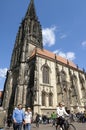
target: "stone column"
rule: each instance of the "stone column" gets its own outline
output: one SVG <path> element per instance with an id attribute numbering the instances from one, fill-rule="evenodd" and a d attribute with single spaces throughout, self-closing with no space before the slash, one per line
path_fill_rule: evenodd
<path id="1" fill-rule="evenodd" d="M 27 85 L 24 85 L 23 87 L 23 91 L 22 95 L 23 93 L 22 98 L 23 96 L 22 100 L 23 98 L 22 104 L 23 102 L 23 107 L 25 107 L 26 103 L 27 90 Z"/>
<path id="2" fill-rule="evenodd" d="M 14 105 L 15 106 L 17 106 L 17 96 L 18 90 L 16 86 L 15 96 Z"/>
<path id="3" fill-rule="evenodd" d="M 22 98 L 23 94 L 23 85 L 18 85 L 17 88 L 17 105 L 20 104 L 22 104 L 23 100 L 22 102 L 23 96 Z"/>

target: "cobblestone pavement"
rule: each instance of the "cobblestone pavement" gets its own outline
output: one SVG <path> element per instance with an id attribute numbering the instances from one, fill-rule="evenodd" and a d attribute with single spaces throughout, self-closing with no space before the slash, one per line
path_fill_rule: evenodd
<path id="1" fill-rule="evenodd" d="M 50 124 L 45 125 L 41 124 L 38 129 L 35 125 L 36 124 L 32 124 L 32 129 L 30 130 L 47 130 L 45 129 L 50 130 L 55 130 L 55 127 L 51 127 L 53 126 Z M 76 130 L 86 130 L 86 123 L 75 123 L 77 122 L 73 123 L 73 124 L 76 128 Z M 12 127 L 11 128 L 7 128 L 4 130 L 13 130 Z"/>

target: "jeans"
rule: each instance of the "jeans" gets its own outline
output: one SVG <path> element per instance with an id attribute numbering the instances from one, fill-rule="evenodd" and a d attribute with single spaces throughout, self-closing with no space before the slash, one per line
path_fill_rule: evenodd
<path id="1" fill-rule="evenodd" d="M 13 125 L 13 129 L 16 130 L 22 130 L 22 123 L 14 123 Z"/>
<path id="2" fill-rule="evenodd" d="M 31 125 L 32 124 L 28 123 L 24 125 L 24 130 L 31 130 Z"/>

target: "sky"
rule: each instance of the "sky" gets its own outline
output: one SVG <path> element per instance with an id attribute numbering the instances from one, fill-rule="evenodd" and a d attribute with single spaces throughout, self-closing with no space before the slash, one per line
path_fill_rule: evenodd
<path id="1" fill-rule="evenodd" d="M 73 61 L 76 65 L 78 65 L 80 69 L 85 69 L 86 72 L 86 69 L 86 21 L 86 0 L 34 0 L 35 5 L 36 13 L 40 22 L 42 26 L 43 42 L 44 48 L 63 57 Z M 6 73 L 10 66 L 10 63 L 12 52 L 14 45 L 19 26 L 20 26 L 21 22 L 25 15 L 30 2 L 30 0 L 0 0 L 0 90 L 3 90 L 3 88 L 6 76 Z"/>

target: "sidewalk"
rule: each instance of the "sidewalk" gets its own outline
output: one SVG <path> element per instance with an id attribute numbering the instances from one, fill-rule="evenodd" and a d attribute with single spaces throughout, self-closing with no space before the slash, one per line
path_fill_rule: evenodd
<path id="1" fill-rule="evenodd" d="M 55 127 L 52 127 L 52 124 L 48 124 L 44 125 L 45 124 L 40 124 L 38 128 L 37 128 L 35 124 L 32 124 L 32 126 L 31 130 L 47 130 L 45 129 L 50 130 L 55 130 Z M 81 123 L 73 122 L 75 123 L 71 123 L 76 127 L 76 130 L 86 130 L 86 123 Z M 11 128 L 7 127 L 9 128 L 5 128 L 5 130 L 13 130 L 12 126 Z"/>

